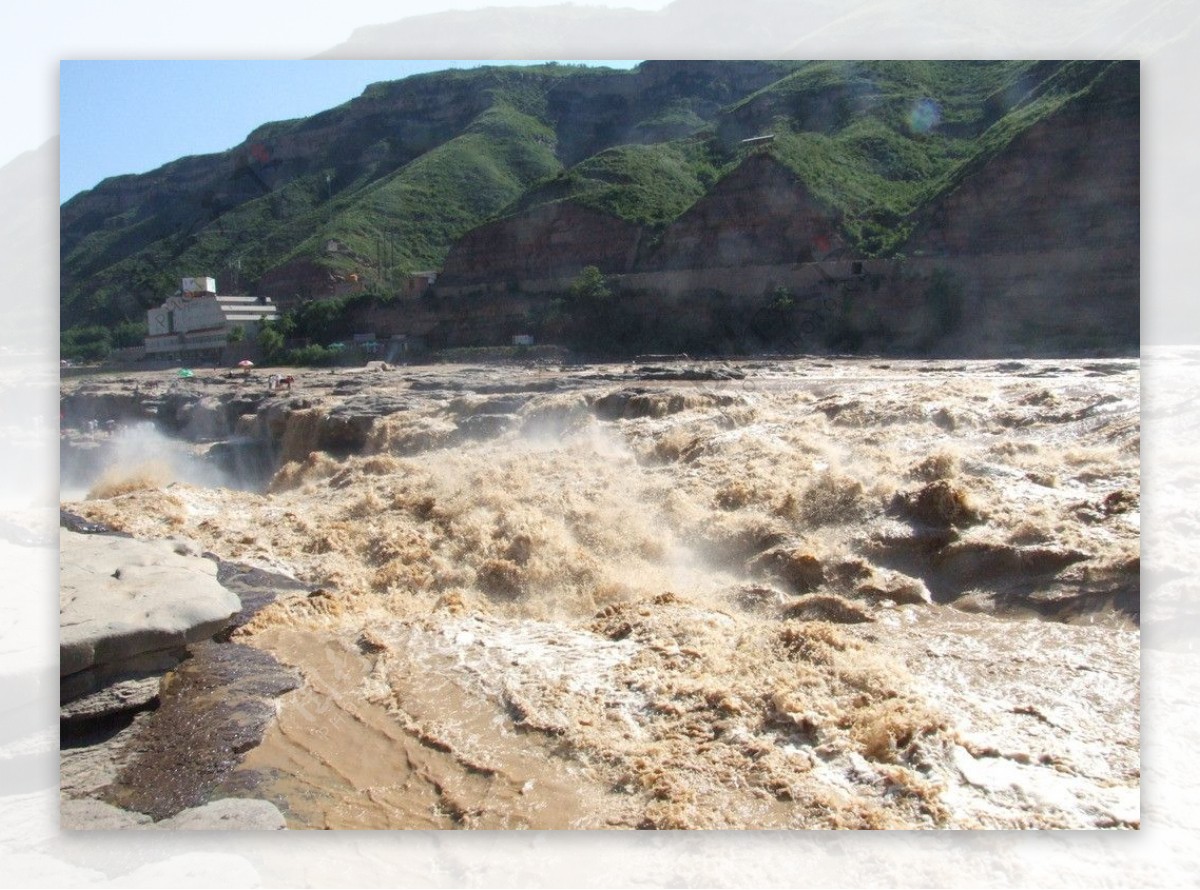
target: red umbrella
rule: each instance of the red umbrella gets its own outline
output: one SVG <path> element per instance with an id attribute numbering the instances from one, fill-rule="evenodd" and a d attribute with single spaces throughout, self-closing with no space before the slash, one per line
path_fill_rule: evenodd
<path id="1" fill-rule="evenodd" d="M 244 359 L 238 363 L 240 367 L 247 368 L 253 367 L 254 363 L 248 359 Z"/>

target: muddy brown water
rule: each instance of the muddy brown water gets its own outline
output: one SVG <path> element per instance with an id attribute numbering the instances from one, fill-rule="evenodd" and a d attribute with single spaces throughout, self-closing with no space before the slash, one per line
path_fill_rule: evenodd
<path id="1" fill-rule="evenodd" d="M 291 574 L 299 583 L 231 635 L 299 672 L 301 685 L 276 700 L 261 744 L 243 752 L 212 793 L 254 794 L 277 802 L 293 828 L 1137 827 L 1138 821 L 1139 370 L 1136 361 L 962 362 L 759 361 L 716 366 L 402 369 L 384 375 L 311 375 L 301 381 L 307 406 L 281 431 L 290 457 L 263 494 L 177 482 L 95 492 L 69 508 L 142 538 L 184 533 L 224 559 Z M 363 453 L 336 459 L 306 447 L 321 416 L 349 396 L 404 394 L 405 408 L 373 421 Z"/>

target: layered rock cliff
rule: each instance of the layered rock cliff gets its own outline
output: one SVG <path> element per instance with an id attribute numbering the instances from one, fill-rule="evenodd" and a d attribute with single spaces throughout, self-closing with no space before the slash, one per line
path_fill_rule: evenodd
<path id="1" fill-rule="evenodd" d="M 221 156 L 184 159 L 151 174 L 111 181 L 63 206 L 63 324 L 137 317 L 138 306 L 161 298 L 175 272 L 236 263 L 248 284 L 284 303 L 333 297 L 349 277 L 378 294 L 402 292 L 405 271 L 442 270 L 429 302 L 408 302 L 382 312 L 383 332 L 425 336 L 439 346 L 504 343 L 514 333 L 561 334 L 538 303 L 565 294 L 581 269 L 596 266 L 618 296 L 638 299 L 597 322 L 619 333 L 605 340 L 604 350 L 666 345 L 705 350 L 767 347 L 943 351 L 978 355 L 1039 350 L 1131 349 L 1138 341 L 1139 71 L 1134 62 L 824 62 L 802 63 L 648 62 L 629 72 L 548 66 L 449 72 L 370 87 L 359 99 L 311 119 L 261 126 L 242 146 Z M 766 300 L 782 312 L 766 338 L 716 330 L 722 316 L 760 314 Z M 678 337 L 666 330 L 682 310 L 696 329 Z"/>
<path id="2" fill-rule="evenodd" d="M 565 291 L 571 275 L 590 264 L 611 275 L 612 286 L 655 298 L 635 310 L 643 321 L 683 312 L 716 333 L 708 342 L 749 347 L 778 341 L 800 350 L 822 348 L 949 352 L 971 355 L 1137 348 L 1139 331 L 1139 95 L 1137 66 L 1120 64 L 1104 71 L 1087 89 L 1059 99 L 1055 108 L 1024 128 L 999 123 L 988 130 L 984 150 L 942 182 L 937 192 L 896 225 L 913 229 L 899 256 L 872 258 L 848 237 L 844 215 L 824 203 L 767 141 L 660 232 L 646 226 L 634 229 L 614 215 L 605 218 L 561 202 L 514 215 L 472 232 L 450 251 L 446 265 L 448 286 L 509 284 L 508 290 Z M 721 308 L 696 296 L 723 294 L 727 310 L 751 315 L 751 322 L 722 341 Z M 588 224 L 571 226 L 580 236 L 554 241 L 549 220 L 571 221 L 585 215 Z M 778 294 L 793 310 L 763 316 Z"/>
<path id="3" fill-rule="evenodd" d="M 492 67 L 436 73 L 372 85 L 358 99 L 308 118 L 265 124 L 249 134 L 241 145 L 219 154 L 183 158 L 150 173 L 110 178 L 64 203 L 60 219 L 63 325 L 127 320 L 177 286 L 177 279 L 201 267 L 228 293 L 236 273 L 239 286 L 286 298 L 296 295 L 296 261 L 328 270 L 380 274 L 382 240 L 391 265 L 411 270 L 439 268 L 449 246 L 471 228 L 503 210 L 536 183 L 609 146 L 685 137 L 707 124 L 719 108 L 765 86 L 797 63 L 663 63 L 646 63 L 633 71 L 556 65 Z M 319 274 L 302 276 L 301 296 L 323 296 Z M 329 237 L 343 241 L 354 250 L 331 257 L 323 248 Z"/>
<path id="4" fill-rule="evenodd" d="M 926 210 L 908 246 L 909 253 L 937 253 L 955 256 L 1034 253 L 1061 247 L 1106 251 L 1119 250 L 1124 257 L 1136 256 L 1139 236 L 1140 185 L 1139 72 L 1135 66 L 1117 68 L 1100 80 L 1089 94 L 1066 104 L 1060 112 L 1035 123 L 990 157 L 985 156 L 955 175 L 956 183 Z"/>
<path id="5" fill-rule="evenodd" d="M 486 224 L 470 231 L 450 249 L 442 274 L 443 287 L 478 283 L 510 285 L 515 289 L 530 279 L 567 278 L 574 276 L 586 265 L 595 265 L 606 273 L 621 273 L 633 270 L 643 232 L 641 227 L 612 216 L 567 201 L 540 206 L 518 216 Z"/>

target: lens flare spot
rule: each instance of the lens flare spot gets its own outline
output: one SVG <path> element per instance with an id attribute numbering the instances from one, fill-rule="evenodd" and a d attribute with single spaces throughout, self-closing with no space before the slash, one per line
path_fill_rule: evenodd
<path id="1" fill-rule="evenodd" d="M 931 131 L 941 122 L 941 110 L 937 102 L 929 98 L 922 98 L 915 103 L 909 115 L 909 125 L 911 130 L 916 133 L 927 133 Z"/>

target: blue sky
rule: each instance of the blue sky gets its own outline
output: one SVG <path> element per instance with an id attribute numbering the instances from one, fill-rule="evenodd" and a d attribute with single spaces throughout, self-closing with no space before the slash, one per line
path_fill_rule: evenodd
<path id="1" fill-rule="evenodd" d="M 307 116 L 355 98 L 369 83 L 398 79 L 420 72 L 489 63 L 472 61 L 407 60 L 403 61 L 314 60 L 238 61 L 62 61 L 60 69 L 60 203 L 114 175 L 146 172 L 182 156 L 219 152 L 239 144 L 249 132 L 263 123 Z M 628 68 L 636 62 L 594 62 Z"/>

